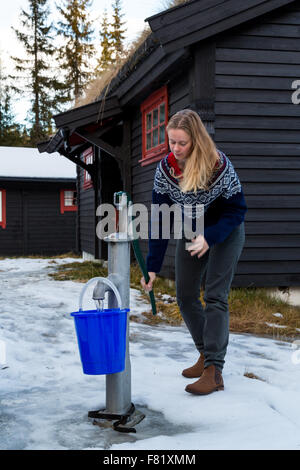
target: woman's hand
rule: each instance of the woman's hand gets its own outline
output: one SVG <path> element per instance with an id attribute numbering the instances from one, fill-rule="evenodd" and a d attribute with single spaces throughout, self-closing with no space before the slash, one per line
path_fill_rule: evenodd
<path id="1" fill-rule="evenodd" d="M 209 248 L 209 246 L 205 239 L 203 235 L 199 234 L 201 235 L 199 235 L 193 239 L 189 247 L 187 248 L 191 255 L 192 256 L 196 255 L 197 253 L 198 258 L 202 257 Z"/>
<path id="2" fill-rule="evenodd" d="M 148 292 L 152 291 L 153 287 L 153 282 L 155 281 L 156 277 L 156 273 L 154 272 L 148 272 L 150 278 L 148 283 L 146 285 L 144 277 L 141 278 L 141 281 L 140 281 L 143 288 L 146 292 Z"/>

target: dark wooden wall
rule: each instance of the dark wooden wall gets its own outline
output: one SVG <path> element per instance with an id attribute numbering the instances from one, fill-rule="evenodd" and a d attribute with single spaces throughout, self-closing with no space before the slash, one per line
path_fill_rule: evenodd
<path id="1" fill-rule="evenodd" d="M 1 188 L 6 189 L 6 229 L 0 228 L 0 256 L 43 255 L 54 255 L 76 250 L 76 212 L 70 212 L 60 213 L 60 189 L 75 189 L 75 183 L 29 183 L 4 182 L 0 182 Z"/>
<path id="2" fill-rule="evenodd" d="M 300 9 L 291 6 L 278 13 L 268 14 L 257 22 L 234 33 L 224 35 L 216 41 L 216 65 L 215 140 L 218 145 L 232 160 L 243 184 L 248 207 L 246 218 L 246 244 L 238 268 L 235 280 L 239 285 L 276 286 L 300 286 L 300 132 L 300 106 L 291 103 L 292 82 L 300 77 Z"/>

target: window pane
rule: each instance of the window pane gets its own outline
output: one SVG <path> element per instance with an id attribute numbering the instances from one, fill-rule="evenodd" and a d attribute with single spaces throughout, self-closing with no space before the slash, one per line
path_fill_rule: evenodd
<path id="1" fill-rule="evenodd" d="M 151 133 L 148 133 L 147 136 L 147 147 L 146 145 L 147 150 L 151 148 Z"/>
<path id="2" fill-rule="evenodd" d="M 161 104 L 160 107 L 160 123 L 166 122 L 165 121 L 165 104 Z"/>
<path id="3" fill-rule="evenodd" d="M 93 154 L 91 153 L 87 155 L 86 155 L 84 159 L 84 162 L 87 164 L 93 164 Z"/>
<path id="4" fill-rule="evenodd" d="M 158 144 L 158 128 L 157 128 L 153 130 L 153 147 L 157 146 Z"/>
<path id="5" fill-rule="evenodd" d="M 85 154 L 84 161 L 87 165 L 92 164 L 93 164 L 93 153 L 90 153 L 86 155 Z M 84 171 L 84 182 L 88 182 L 91 181 L 91 177 L 89 173 L 85 170 Z"/>
<path id="6" fill-rule="evenodd" d="M 75 192 L 73 191 L 65 191 L 64 194 L 64 205 L 67 206 L 71 206 L 75 205 Z"/>
<path id="7" fill-rule="evenodd" d="M 147 131 L 151 129 L 152 125 L 151 127 L 151 113 L 150 113 L 146 115 L 146 129 Z"/>
<path id="8" fill-rule="evenodd" d="M 165 125 L 161 125 L 159 129 L 160 129 L 159 141 L 160 143 L 164 143 L 165 141 Z"/>
<path id="9" fill-rule="evenodd" d="M 157 108 L 153 110 L 153 127 L 157 126 L 158 124 L 158 108 Z"/>

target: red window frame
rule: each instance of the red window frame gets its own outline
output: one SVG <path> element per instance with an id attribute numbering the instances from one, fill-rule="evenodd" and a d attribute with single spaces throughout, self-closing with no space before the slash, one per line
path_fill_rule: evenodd
<path id="1" fill-rule="evenodd" d="M 67 205 L 65 204 L 66 200 L 65 193 L 67 192 L 71 192 L 76 193 L 76 190 L 72 189 L 61 189 L 60 192 L 60 210 L 61 214 L 64 214 L 64 212 L 73 211 L 77 211 L 77 205 L 75 204 L 71 205 Z M 73 199 L 75 199 L 76 196 L 72 198 Z"/>
<path id="2" fill-rule="evenodd" d="M 83 152 L 83 159 L 84 163 L 89 164 L 93 164 L 94 157 L 93 152 L 93 147 L 89 147 L 88 149 Z M 93 187 L 93 183 L 91 177 L 91 175 L 85 170 L 84 169 L 83 188 L 84 189 L 88 189 Z"/>
<path id="3" fill-rule="evenodd" d="M 0 189 L 0 200 L 1 210 L 0 227 L 2 227 L 4 230 L 6 227 L 6 190 L 2 189 Z"/>
<path id="4" fill-rule="evenodd" d="M 168 141 L 166 129 L 168 118 L 168 99 L 167 86 L 164 86 L 150 95 L 141 105 L 142 121 L 142 159 L 138 161 L 144 166 L 159 160 L 168 152 Z M 164 141 L 160 143 L 161 137 L 161 131 L 162 133 L 164 127 Z M 164 104 L 164 114 L 161 119 L 161 111 Z M 157 143 L 157 145 L 153 144 L 154 135 Z"/>

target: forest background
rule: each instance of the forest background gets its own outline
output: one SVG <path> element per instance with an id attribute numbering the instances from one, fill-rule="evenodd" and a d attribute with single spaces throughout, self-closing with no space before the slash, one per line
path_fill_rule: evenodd
<path id="1" fill-rule="evenodd" d="M 20 146 L 35 147 L 37 143 L 47 139 L 54 131 L 53 115 L 60 113 L 77 105 L 84 95 L 88 85 L 106 73 L 108 69 L 123 61 L 131 45 L 128 36 L 132 38 L 132 27 L 128 29 L 121 0 L 113 0 L 109 7 L 105 7 L 100 17 L 95 12 L 95 0 L 33 0 L 24 0 L 20 8 L 18 26 L 10 26 L 19 46 L 16 53 L 11 53 L 10 60 L 13 65 L 13 69 L 7 67 L 0 47 L 0 146 Z M 157 12 L 166 9 L 169 5 L 161 3 L 162 0 L 153 1 Z M 26 116 L 22 121 L 16 111 L 16 103 L 19 108 L 26 109 Z M 145 17 L 150 6 L 145 2 Z M 145 22 L 144 30 L 148 27 Z"/>

